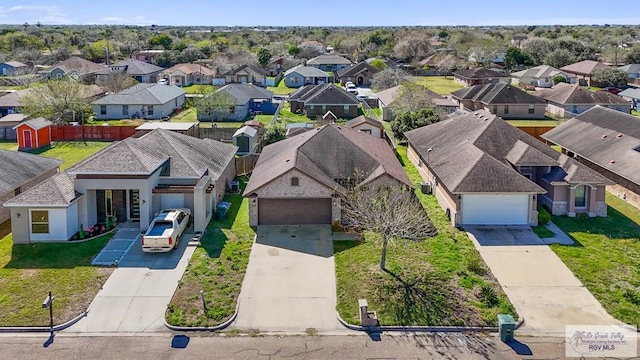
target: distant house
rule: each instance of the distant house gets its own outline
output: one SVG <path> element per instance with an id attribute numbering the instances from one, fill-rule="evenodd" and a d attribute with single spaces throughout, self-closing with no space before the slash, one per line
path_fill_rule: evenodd
<path id="1" fill-rule="evenodd" d="M 183 86 L 189 86 L 195 84 L 211 84 L 216 73 L 208 67 L 192 63 L 184 63 L 182 64 L 178 64 L 171 67 L 160 72 L 159 77 L 167 80 L 168 85 Z"/>
<path id="2" fill-rule="evenodd" d="M 96 83 L 100 84 L 107 80 L 110 75 L 116 73 L 123 73 L 132 77 L 137 81 L 141 83 L 153 83 L 157 82 L 159 73 L 164 70 L 164 68 L 135 59 L 126 59 L 110 65 L 106 68 L 96 73 Z"/>
<path id="3" fill-rule="evenodd" d="M 358 86 L 371 86 L 371 78 L 380 71 L 366 62 L 360 62 L 360 63 L 341 69 L 336 72 L 335 76 L 343 85 L 347 82 L 352 82 Z"/>
<path id="4" fill-rule="evenodd" d="M 238 154 L 247 154 L 252 152 L 256 144 L 258 134 L 258 130 L 256 128 L 249 126 L 243 126 L 234 133 L 233 138 L 233 144 L 238 147 Z"/>
<path id="5" fill-rule="evenodd" d="M 155 63 L 157 56 L 163 54 L 170 50 L 144 50 L 140 51 L 132 52 L 131 59 L 142 61 L 148 63 Z"/>
<path id="6" fill-rule="evenodd" d="M 286 138 L 289 138 L 303 133 L 311 130 L 315 128 L 315 127 L 314 123 L 288 123 L 286 126 Z"/>
<path id="7" fill-rule="evenodd" d="M 264 71 L 257 66 L 250 64 L 245 64 L 224 74 L 226 84 L 238 83 L 245 84 L 252 84 L 260 86 L 265 86 L 265 82 Z"/>
<path id="8" fill-rule="evenodd" d="M 93 102 L 92 105 L 96 119 L 125 119 L 137 117 L 148 119 L 158 119 L 173 113 L 175 109 L 181 108 L 185 101 L 185 96 L 186 92 L 178 87 L 171 85 L 141 83 L 117 93 L 108 95 Z"/>
<path id="9" fill-rule="evenodd" d="M 51 130 L 52 122 L 41 117 L 36 118 L 24 121 L 13 127 L 17 134 L 18 146 L 18 150 L 23 151 L 30 151 L 45 148 L 51 146 Z"/>
<path id="10" fill-rule="evenodd" d="M 20 112 L 21 103 L 21 99 L 29 93 L 32 89 L 25 89 L 23 90 L 19 90 L 0 97 L 0 116 L 5 116 L 9 114 Z M 81 89 L 83 92 L 82 97 L 85 99 L 89 99 L 92 101 L 104 95 L 106 91 L 97 85 L 83 85 Z"/>
<path id="11" fill-rule="evenodd" d="M 378 99 L 378 106 L 382 112 L 382 120 L 387 121 L 391 121 L 395 116 L 392 109 L 392 104 L 400 94 L 401 84 L 392 88 L 386 89 L 374 94 Z M 458 108 L 459 104 L 427 89 L 426 90 L 434 105 L 440 109 L 445 113 L 448 114 L 455 112 Z"/>
<path id="12" fill-rule="evenodd" d="M 274 114 L 277 107 L 272 101 L 273 93 L 267 89 L 251 84 L 241 84 L 236 83 L 226 85 L 215 91 L 217 92 L 226 93 L 232 98 L 234 103 L 227 112 L 222 112 L 204 113 L 198 110 L 197 117 L 198 121 L 214 121 L 221 120 L 240 121 L 246 118 L 250 113 L 261 112 L 264 114 Z"/>
<path id="13" fill-rule="evenodd" d="M 5 61 L 7 62 L 0 63 L 0 76 L 9 76 L 17 74 L 26 70 L 30 67 L 29 66 L 23 63 L 16 61 Z"/>
<path id="14" fill-rule="evenodd" d="M 514 86 L 507 83 L 490 83 L 483 85 L 477 85 L 455 91 L 451 95 L 454 100 L 457 101 L 461 109 L 467 109 L 471 111 L 484 110 L 490 113 L 509 119 L 544 119 L 546 105 L 545 101 L 533 96 L 522 90 Z"/>
<path id="15" fill-rule="evenodd" d="M 619 96 L 628 101 L 632 103 L 632 106 L 634 109 L 637 108 L 637 103 L 640 102 L 640 89 L 631 87 L 630 87 L 626 89 L 617 94 Z"/>
<path id="16" fill-rule="evenodd" d="M 345 126 L 352 129 L 369 134 L 378 138 L 383 138 L 384 132 L 384 128 L 383 124 L 379 121 L 374 119 L 369 118 L 363 115 L 361 115 L 348 121 Z"/>
<path id="17" fill-rule="evenodd" d="M 9 114 L 0 118 L 0 140 L 13 140 L 13 141 L 17 140 L 17 135 L 16 130 L 13 128 L 28 117 L 25 114 L 16 113 L 12 114 Z"/>
<path id="18" fill-rule="evenodd" d="M 545 89 L 534 92 L 534 95 L 546 101 L 547 103 L 547 111 L 553 116 L 563 118 L 572 117 L 598 105 L 620 111 L 626 113 L 630 113 L 631 109 L 631 103 L 619 96 L 613 94 L 607 91 L 591 91 L 576 84 L 571 84 L 559 83 L 550 89 Z"/>
<path id="19" fill-rule="evenodd" d="M 299 89 L 288 98 L 291 105 L 291 111 L 295 113 L 301 113 L 312 119 L 326 114 L 329 110 L 336 116 L 340 118 L 350 119 L 358 116 L 358 106 L 360 102 L 353 94 L 333 84 L 324 84 L 320 85 L 308 85 Z"/>
<path id="20" fill-rule="evenodd" d="M 584 86 L 600 86 L 601 84 L 591 80 L 591 75 L 595 69 L 602 68 L 611 68 L 609 66 L 597 61 L 587 60 L 578 62 L 563 67 L 559 69 L 564 72 L 576 75 L 579 85 Z"/>
<path id="21" fill-rule="evenodd" d="M 637 84 L 640 80 L 640 64 L 629 64 L 624 66 L 618 67 L 618 69 L 626 73 L 627 74 L 628 82 Z"/>
<path id="22" fill-rule="evenodd" d="M 333 54 L 323 54 L 308 60 L 306 64 L 307 66 L 314 67 L 327 72 L 336 72 L 341 69 L 351 66 L 351 61 L 339 55 Z"/>
<path id="23" fill-rule="evenodd" d="M 284 66 L 285 58 L 283 57 L 279 57 L 272 59 L 272 61 L 267 65 L 266 70 L 266 76 L 275 77 L 277 76 L 284 71 L 285 71 Z"/>
<path id="24" fill-rule="evenodd" d="M 554 86 L 554 78 L 560 77 L 563 78 L 566 83 L 574 84 L 577 80 L 576 76 L 571 73 L 567 73 L 548 65 L 541 65 L 529 69 L 511 73 L 512 77 L 519 80 L 520 84 L 525 85 L 534 85 L 535 87 L 548 88 Z"/>
<path id="25" fill-rule="evenodd" d="M 285 86 L 291 88 L 296 88 L 307 85 L 313 85 L 329 83 L 331 81 L 331 77 L 325 72 L 317 68 L 308 66 L 299 65 L 286 71 L 284 75 Z"/>
<path id="26" fill-rule="evenodd" d="M 492 83 L 504 82 L 508 83 L 512 79 L 507 75 L 490 69 L 482 68 L 475 68 L 473 69 L 467 69 L 455 71 L 453 74 L 454 76 L 454 80 L 459 83 L 466 87 L 477 85 L 482 85 Z"/>
<path id="27" fill-rule="evenodd" d="M 97 74 L 105 70 L 106 66 L 102 64 L 98 64 L 88 60 L 75 56 L 74 56 L 66 60 L 56 63 L 48 68 L 40 71 L 38 73 L 50 79 L 60 79 L 68 76 L 90 83 L 95 83 Z"/>
<path id="28" fill-rule="evenodd" d="M 61 163 L 61 160 L 19 152 L 0 149 L 0 160 L 3 176 L 0 177 L 0 224 L 10 219 L 10 209 L 2 206 L 3 203 L 18 195 L 50 177 L 56 174 Z"/>

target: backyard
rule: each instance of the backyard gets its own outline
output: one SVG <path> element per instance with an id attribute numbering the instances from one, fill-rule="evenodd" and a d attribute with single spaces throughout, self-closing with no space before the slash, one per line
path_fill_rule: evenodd
<path id="1" fill-rule="evenodd" d="M 286 82 L 282 80 L 278 82 L 277 86 L 273 87 L 266 87 L 267 90 L 271 91 L 275 95 L 288 95 L 294 92 L 298 89 L 296 88 L 290 88 L 286 87 L 285 83 Z"/>
<path id="2" fill-rule="evenodd" d="M 455 81 L 453 77 L 437 76 L 417 76 L 412 78 L 412 80 L 417 83 L 427 87 L 432 91 L 438 94 L 449 94 L 464 87 Z"/>
<path id="3" fill-rule="evenodd" d="M 168 307 L 166 318 L 169 324 L 181 326 L 213 326 L 221 323 L 228 319 L 234 314 L 242 283 L 249 259 L 250 252 L 254 237 L 254 232 L 248 225 L 248 199 L 239 194 L 226 194 L 225 200 L 232 204 L 228 214 L 223 221 L 211 220 L 202 238 L 201 243 L 195 251 L 172 299 Z M 207 307 L 204 312 L 200 295 L 201 289 L 204 294 Z M 244 189 L 245 181 L 240 188 Z"/>
<path id="4" fill-rule="evenodd" d="M 54 142 L 51 148 L 45 150 L 37 153 L 39 155 L 59 159 L 63 161 L 60 167 L 61 171 L 102 149 L 112 143 L 108 142 L 91 142 L 87 141 L 86 144 L 83 142 Z M 8 150 L 17 150 L 17 143 L 9 142 L 0 142 L 0 148 Z"/>
<path id="5" fill-rule="evenodd" d="M 365 242 L 349 241 L 334 241 L 334 250 L 336 265 L 338 312 L 348 323 L 359 323 L 358 299 L 367 298 L 370 309 L 377 312 L 382 325 L 446 325 L 497 326 L 497 314 L 508 313 L 515 315 L 515 311 L 509 301 L 475 249 L 471 241 L 464 232 L 453 228 L 433 196 L 423 194 L 416 190 L 417 195 L 439 233 L 436 236 L 419 242 L 397 240 L 388 248 L 387 267 L 403 279 L 404 284 L 379 269 L 381 246 L 373 235 L 367 235 Z M 417 170 L 407 159 L 405 147 L 399 146 L 398 153 L 406 172 L 416 187 L 423 181 Z"/>

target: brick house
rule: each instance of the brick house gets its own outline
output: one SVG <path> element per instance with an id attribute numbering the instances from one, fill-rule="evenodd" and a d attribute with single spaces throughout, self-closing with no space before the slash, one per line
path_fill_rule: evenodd
<path id="1" fill-rule="evenodd" d="M 321 85 L 308 85 L 299 89 L 289 97 L 292 112 L 303 114 L 310 118 L 314 119 L 318 116 L 324 116 L 329 110 L 339 118 L 351 119 L 358 116 L 358 110 L 359 102 L 355 96 L 349 92 L 333 84 L 323 84 Z"/>
<path id="2" fill-rule="evenodd" d="M 458 90 L 452 93 L 452 97 L 459 105 L 461 109 L 467 109 L 472 111 L 483 110 L 501 117 L 511 119 L 545 119 L 546 102 L 538 97 L 533 96 L 518 88 L 506 83 L 490 83 L 483 85 L 476 85 Z"/>

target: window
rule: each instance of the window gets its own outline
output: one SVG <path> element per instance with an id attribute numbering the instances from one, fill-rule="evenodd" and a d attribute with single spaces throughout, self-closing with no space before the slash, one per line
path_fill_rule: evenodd
<path id="1" fill-rule="evenodd" d="M 326 113 L 326 105 L 322 105 L 322 112 L 325 113 Z"/>
<path id="2" fill-rule="evenodd" d="M 101 115 L 105 115 L 107 114 L 107 110 L 106 105 L 100 105 L 100 113 Z"/>
<path id="3" fill-rule="evenodd" d="M 528 112 L 528 114 L 534 114 L 535 112 L 535 110 L 534 105 L 529 105 Z"/>
<path id="4" fill-rule="evenodd" d="M 128 116 L 129 114 L 129 110 L 128 105 L 123 105 L 122 108 L 122 115 Z"/>
<path id="5" fill-rule="evenodd" d="M 21 187 L 19 187 L 15 189 L 14 192 L 14 196 L 16 196 L 20 194 L 21 194 Z"/>
<path id="6" fill-rule="evenodd" d="M 370 129 L 360 129 L 359 131 L 364 133 L 371 134 L 372 134 L 372 130 Z"/>
<path id="7" fill-rule="evenodd" d="M 153 105 L 148 105 L 147 108 L 147 115 L 149 115 L 150 116 L 154 114 L 154 110 Z"/>
<path id="8" fill-rule="evenodd" d="M 297 84 L 298 82 L 298 78 L 293 76 L 291 77 L 289 77 L 289 82 L 293 84 Z"/>
<path id="9" fill-rule="evenodd" d="M 575 114 L 579 113 L 578 112 L 578 107 L 577 105 L 573 105 L 572 113 L 573 112 Z"/>
<path id="10" fill-rule="evenodd" d="M 112 190 L 105 190 L 105 215 L 108 216 L 112 216 L 113 214 L 113 197 Z"/>
<path id="11" fill-rule="evenodd" d="M 31 225 L 32 233 L 37 234 L 49 234 L 49 218 L 47 210 L 32 210 L 31 213 Z"/>
<path id="12" fill-rule="evenodd" d="M 299 178 L 297 177 L 292 177 L 291 180 L 291 186 L 299 186 Z"/>
<path id="13" fill-rule="evenodd" d="M 575 207 L 579 208 L 582 207 L 586 207 L 587 198 L 586 185 L 580 185 L 575 188 Z"/>
<path id="14" fill-rule="evenodd" d="M 506 105 L 504 107 L 504 114 L 508 114 L 509 112 L 509 107 L 510 106 Z"/>
<path id="15" fill-rule="evenodd" d="M 497 114 L 498 109 L 497 105 L 494 105 L 493 108 L 493 112 L 492 112 L 493 114 Z"/>
<path id="16" fill-rule="evenodd" d="M 349 105 L 344 105 L 343 107 L 343 111 L 345 115 L 349 114 Z"/>
<path id="17" fill-rule="evenodd" d="M 229 114 L 235 114 L 235 106 L 231 106 L 229 109 Z"/>

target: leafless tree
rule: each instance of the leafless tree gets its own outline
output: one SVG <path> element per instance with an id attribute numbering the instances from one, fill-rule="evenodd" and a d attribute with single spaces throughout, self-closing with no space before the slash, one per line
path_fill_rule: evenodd
<path id="1" fill-rule="evenodd" d="M 23 112 L 31 117 L 41 116 L 58 123 L 65 123 L 74 119 L 80 119 L 87 118 L 91 113 L 91 108 L 90 104 L 92 96 L 91 86 L 84 85 L 71 79 L 60 79 L 47 81 L 41 86 L 37 86 L 30 88 L 28 93 L 20 99 L 20 104 Z"/>
<path id="2" fill-rule="evenodd" d="M 421 241 L 437 233 L 426 213 L 415 194 L 410 189 L 403 187 L 377 187 L 357 186 L 349 190 L 347 195 L 342 198 L 342 220 L 345 227 L 358 230 L 369 231 L 380 236 L 382 243 L 382 249 L 380 267 L 383 271 L 389 272 L 386 268 L 386 259 L 388 244 L 395 240 Z"/>
<path id="3" fill-rule="evenodd" d="M 114 71 L 104 77 L 99 83 L 102 88 L 108 92 L 112 93 L 116 93 L 128 88 L 138 83 L 135 79 L 128 75 L 124 72 L 118 71 Z"/>
<path id="4" fill-rule="evenodd" d="M 406 82 L 401 85 L 399 92 L 391 106 L 394 113 L 409 112 L 413 112 L 418 111 L 424 108 L 431 107 L 434 105 L 433 100 L 437 95 L 431 91 L 425 86 L 412 82 Z"/>
<path id="5" fill-rule="evenodd" d="M 398 42 L 393 49 L 395 54 L 398 58 L 412 61 L 413 60 L 417 60 L 427 56 L 432 53 L 432 49 L 428 38 L 424 36 L 414 35 L 415 36 L 410 36 L 403 39 Z"/>
<path id="6" fill-rule="evenodd" d="M 371 87 L 377 91 L 387 89 L 404 83 L 409 81 L 409 75 L 405 70 L 399 69 L 387 68 L 377 73 L 372 77 L 371 82 Z"/>
<path id="7" fill-rule="evenodd" d="M 23 67 L 10 71 L 9 76 L 5 77 L 5 81 L 14 86 L 20 86 L 25 88 L 29 88 L 32 84 L 41 80 L 41 77 L 37 73 L 37 69 L 33 67 Z"/>

